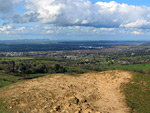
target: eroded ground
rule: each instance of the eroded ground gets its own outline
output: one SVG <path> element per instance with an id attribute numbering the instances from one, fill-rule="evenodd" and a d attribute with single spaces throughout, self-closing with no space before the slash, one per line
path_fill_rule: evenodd
<path id="1" fill-rule="evenodd" d="M 125 100 L 125 95 L 124 97 L 123 92 L 122 83 L 126 83 L 130 80 L 132 76 L 130 72 L 115 70 L 117 71 L 109 71 L 98 73 L 88 73 L 78 76 L 79 77 L 70 76 L 62 74 L 52 75 L 23 82 L 17 83 L 8 87 L 7 90 L 4 90 L 0 92 L 0 99 L 3 100 L 3 105 L 6 105 L 5 108 L 13 113 L 128 113 L 129 109 L 126 105 Z"/>

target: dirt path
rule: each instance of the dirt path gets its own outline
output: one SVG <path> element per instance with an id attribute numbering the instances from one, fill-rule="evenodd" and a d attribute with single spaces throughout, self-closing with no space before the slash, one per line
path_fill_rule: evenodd
<path id="1" fill-rule="evenodd" d="M 117 71 L 109 71 L 98 73 L 90 73 L 84 74 L 78 77 L 69 76 L 61 74 L 54 75 L 36 79 L 20 83 L 18 83 L 8 87 L 6 91 L 0 92 L 0 99 L 5 98 L 4 103 L 4 104 L 8 103 L 7 110 L 8 108 L 11 112 L 20 113 L 128 113 L 129 109 L 126 106 L 125 101 L 125 97 L 122 92 L 122 87 L 121 89 L 122 84 L 128 82 L 129 80 L 132 76 L 129 72 L 115 70 Z"/>

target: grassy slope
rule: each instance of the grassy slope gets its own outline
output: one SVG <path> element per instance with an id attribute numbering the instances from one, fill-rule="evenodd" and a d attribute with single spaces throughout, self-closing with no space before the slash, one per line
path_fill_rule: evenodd
<path id="1" fill-rule="evenodd" d="M 131 109 L 131 113 L 150 113 L 150 75 L 145 74 L 133 73 L 134 76 L 133 79 L 130 83 L 126 84 L 124 89 L 126 97 L 127 104 Z"/>

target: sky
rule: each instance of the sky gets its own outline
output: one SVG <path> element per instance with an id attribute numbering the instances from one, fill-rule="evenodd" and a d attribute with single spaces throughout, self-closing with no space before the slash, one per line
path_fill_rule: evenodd
<path id="1" fill-rule="evenodd" d="M 5 40 L 28 39 L 39 39 L 62 40 L 150 40 L 150 1 L 146 0 L 117 0 L 113 1 L 109 0 L 0 0 L 0 40 Z"/>

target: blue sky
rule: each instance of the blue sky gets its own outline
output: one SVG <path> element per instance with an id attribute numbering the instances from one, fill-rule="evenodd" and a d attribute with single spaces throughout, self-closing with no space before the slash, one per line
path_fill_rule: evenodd
<path id="1" fill-rule="evenodd" d="M 45 38 L 53 40 L 150 40 L 150 1 L 146 0 L 117 0 L 113 1 L 109 0 L 53 0 L 6 0 L 0 0 L 0 40 L 5 40 L 28 39 L 41 39 Z"/>

